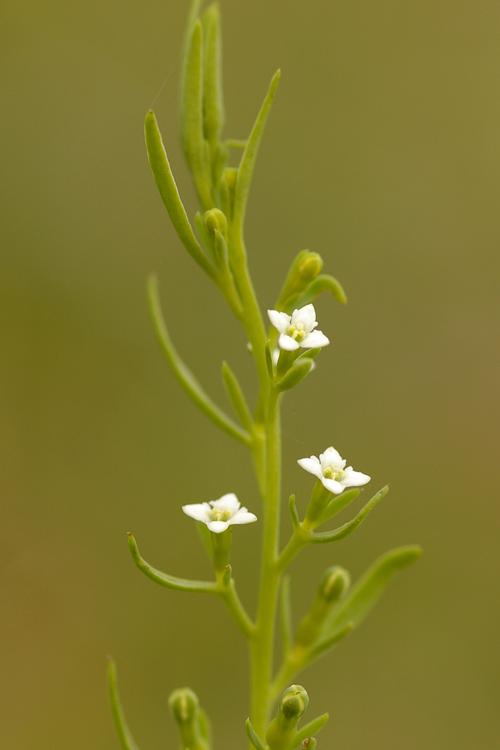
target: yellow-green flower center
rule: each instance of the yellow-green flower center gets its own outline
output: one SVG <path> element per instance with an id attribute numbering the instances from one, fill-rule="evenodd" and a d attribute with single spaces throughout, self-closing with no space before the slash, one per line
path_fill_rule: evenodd
<path id="1" fill-rule="evenodd" d="M 287 335 L 299 342 L 300 342 L 305 338 L 306 334 L 302 326 L 298 326 L 291 324 L 287 330 Z"/>
<path id="2" fill-rule="evenodd" d="M 323 475 L 325 478 L 337 481 L 342 479 L 344 475 L 344 470 L 340 469 L 335 469 L 330 466 L 323 469 Z"/>
<path id="3" fill-rule="evenodd" d="M 210 520 L 213 521 L 223 521 L 223 522 L 227 521 L 232 517 L 232 513 L 228 510 L 212 509 L 210 513 Z"/>

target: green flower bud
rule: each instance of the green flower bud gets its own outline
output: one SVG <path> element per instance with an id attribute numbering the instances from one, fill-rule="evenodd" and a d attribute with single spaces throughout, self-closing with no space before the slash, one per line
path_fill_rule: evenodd
<path id="1" fill-rule="evenodd" d="M 323 267 L 323 261 L 321 257 L 318 253 L 305 250 L 299 255 L 297 265 L 297 274 L 301 280 L 309 282 L 316 278 L 320 274 Z"/>
<path id="2" fill-rule="evenodd" d="M 205 226 L 209 233 L 213 235 L 217 231 L 226 238 L 227 234 L 227 219 L 224 213 L 220 209 L 214 208 L 204 213 L 204 220 Z"/>
<path id="3" fill-rule="evenodd" d="M 266 735 L 266 740 L 269 746 L 270 750 L 287 750 L 293 746 L 293 739 L 296 734 L 296 727 L 299 720 L 306 710 L 309 704 L 309 698 L 305 689 L 299 685 L 291 685 L 283 694 L 277 714 L 271 723 Z"/>
<path id="4" fill-rule="evenodd" d="M 285 719 L 298 721 L 306 710 L 309 704 L 309 698 L 305 688 L 299 685 L 292 685 L 287 689 L 283 695 L 280 708 Z"/>
<path id="5" fill-rule="evenodd" d="M 231 217 L 233 214 L 235 189 L 238 176 L 238 169 L 233 167 L 226 167 L 224 170 L 220 179 L 220 193 L 222 205 L 225 214 Z"/>
<path id="6" fill-rule="evenodd" d="M 305 291 L 309 285 L 321 272 L 323 265 L 323 261 L 321 257 L 318 253 L 307 250 L 303 250 L 298 253 L 291 266 L 276 304 L 278 310 L 290 311 L 296 301 Z"/>
<path id="7" fill-rule="evenodd" d="M 350 585 L 350 574 L 341 567 L 335 566 L 330 568 L 325 572 L 310 609 L 297 628 L 296 645 L 303 647 L 308 647 L 316 643 L 321 634 L 324 623 L 332 607 L 342 596 Z"/>
<path id="8" fill-rule="evenodd" d="M 236 167 L 229 167 L 224 170 L 221 178 L 221 182 L 225 184 L 229 188 L 227 189 L 233 190 L 236 185 L 238 170 Z"/>
<path id="9" fill-rule="evenodd" d="M 350 584 L 350 576 L 348 571 L 338 566 L 333 566 L 326 571 L 323 577 L 318 593 L 324 600 L 326 602 L 330 604 L 335 602 L 342 597 L 344 593 L 348 588 Z"/>
<path id="10" fill-rule="evenodd" d="M 194 721 L 199 708 L 199 702 L 195 693 L 189 688 L 181 688 L 174 691 L 169 698 L 169 706 L 175 718 L 179 725 L 188 724 Z"/>
<path id="11" fill-rule="evenodd" d="M 174 691 L 169 698 L 169 705 L 178 726 L 183 745 L 190 750 L 209 750 L 209 746 L 207 742 L 207 720 L 203 712 L 200 708 L 198 699 L 194 692 L 189 688 L 182 688 Z"/>

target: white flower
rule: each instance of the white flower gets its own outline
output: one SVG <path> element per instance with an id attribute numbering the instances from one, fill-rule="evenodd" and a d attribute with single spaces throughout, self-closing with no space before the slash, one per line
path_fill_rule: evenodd
<path id="1" fill-rule="evenodd" d="M 319 458 L 315 456 L 299 459 L 298 464 L 304 469 L 318 478 L 326 489 L 333 494 L 340 494 L 348 487 L 355 487 L 367 484 L 371 479 L 371 477 L 361 472 L 356 471 L 350 466 L 346 468 L 346 460 L 342 458 L 336 449 L 329 447 L 324 453 L 320 454 Z"/>
<path id="2" fill-rule="evenodd" d="M 320 348 L 330 344 L 329 340 L 320 330 L 314 330 L 317 326 L 315 307 L 311 303 L 301 308 L 294 310 L 291 316 L 285 313 L 274 310 L 268 310 L 268 316 L 273 326 L 279 331 L 280 335 L 278 343 L 280 348 L 287 351 L 292 351 L 296 350 L 300 347 L 305 348 Z"/>
<path id="3" fill-rule="evenodd" d="M 246 507 L 242 507 L 237 497 L 234 493 L 229 493 L 214 501 L 195 504 L 183 505 L 182 509 L 185 514 L 198 521 L 205 523 L 211 532 L 217 533 L 221 533 L 227 530 L 230 525 L 238 525 L 251 523 L 257 520 L 256 516 L 248 511 Z"/>

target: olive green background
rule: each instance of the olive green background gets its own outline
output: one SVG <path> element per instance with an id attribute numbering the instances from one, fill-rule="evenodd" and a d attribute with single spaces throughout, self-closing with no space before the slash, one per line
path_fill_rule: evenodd
<path id="1" fill-rule="evenodd" d="M 493 750 L 500 747 L 499 564 L 500 516 L 497 483 L 499 271 L 500 90 L 499 4 L 491 0 L 335 0 L 230 2 L 223 2 L 229 135 L 246 136 L 274 68 L 282 66 L 284 76 L 262 149 L 249 211 L 248 241 L 252 267 L 263 307 L 271 304 L 293 254 L 305 246 L 323 253 L 327 269 L 343 281 L 351 301 L 345 309 L 326 297 L 318 303 L 321 328 L 334 340 L 313 376 L 287 398 L 284 426 L 284 492 L 297 491 L 302 505 L 311 482 L 294 460 L 334 444 L 357 468 L 372 474 L 374 489 L 390 481 L 391 495 L 355 536 L 333 547 L 309 550 L 294 566 L 294 601 L 299 615 L 325 567 L 337 561 L 357 575 L 380 553 L 399 544 L 421 542 L 426 556 L 396 582 L 372 617 L 332 655 L 302 676 L 316 713 L 329 709 L 334 716 L 319 746 L 353 750 Z M 255 385 L 244 338 L 215 292 L 179 246 L 157 195 L 145 159 L 142 116 L 153 101 L 185 201 L 193 208 L 193 195 L 178 147 L 177 112 L 179 57 L 186 7 L 182 1 L 3 2 L 1 10 L 2 171 L 1 358 L 1 492 L 0 745 L 18 750 L 116 749 L 103 678 L 107 653 L 117 658 L 124 702 L 141 750 L 178 746 L 165 698 L 174 687 L 190 683 L 213 717 L 218 749 L 245 747 L 242 728 L 247 712 L 247 664 L 242 640 L 218 601 L 159 589 L 138 574 L 127 555 L 125 530 L 134 529 L 146 558 L 174 574 L 203 577 L 210 574 L 192 522 L 181 514 L 179 505 L 235 490 L 252 510 L 260 510 L 245 450 L 218 431 L 185 399 L 160 356 L 146 312 L 145 277 L 152 269 L 159 273 L 166 314 L 179 350 L 214 397 L 224 400 L 218 367 L 226 357 L 251 392 Z M 255 601 L 259 531 L 258 524 L 235 531 L 234 568 L 248 607 Z"/>

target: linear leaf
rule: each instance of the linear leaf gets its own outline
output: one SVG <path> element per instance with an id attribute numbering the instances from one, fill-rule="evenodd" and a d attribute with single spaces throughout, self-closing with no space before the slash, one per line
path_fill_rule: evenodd
<path id="1" fill-rule="evenodd" d="M 267 747 L 257 734 L 252 725 L 251 720 L 247 718 L 245 725 L 247 735 L 250 741 L 256 750 L 268 750 Z"/>
<path id="2" fill-rule="evenodd" d="M 133 559 L 137 567 L 149 578 L 160 585 L 175 590 L 205 593 L 218 593 L 217 585 L 213 582 L 183 579 L 166 574 L 153 567 L 141 557 L 134 535 L 130 533 L 128 535 L 128 544 Z"/>
<path id="3" fill-rule="evenodd" d="M 376 560 L 373 564 L 332 611 L 327 623 L 329 632 L 336 631 L 351 623 L 355 628 L 362 622 L 381 597 L 394 575 L 416 561 L 423 553 L 420 547 L 414 545 L 397 548 L 386 553 Z"/>
<path id="4" fill-rule="evenodd" d="M 116 663 L 110 658 L 108 664 L 107 675 L 108 687 L 112 710 L 113 718 L 122 750 L 139 750 L 139 749 L 133 738 L 126 721 L 118 690 Z"/>
<path id="5" fill-rule="evenodd" d="M 300 519 L 297 508 L 296 502 L 296 498 L 295 494 L 291 494 L 289 498 L 289 510 L 291 518 L 292 526 L 294 530 L 297 529 L 300 524 Z"/>
<path id="6" fill-rule="evenodd" d="M 222 365 L 222 376 L 225 387 L 235 412 L 245 428 L 250 431 L 253 425 L 253 421 L 251 413 L 245 398 L 244 394 L 235 374 L 225 360 Z"/>
<path id="7" fill-rule="evenodd" d="M 298 747 L 303 741 L 319 732 L 326 724 L 329 719 L 329 713 L 324 713 L 301 728 L 294 739 L 294 747 Z"/>
<path id="8" fill-rule="evenodd" d="M 233 215 L 236 226 L 241 228 L 243 225 L 250 188 L 254 171 L 256 159 L 266 122 L 281 78 L 281 72 L 279 69 L 272 78 L 270 85 L 247 142 L 239 165 L 235 192 L 234 211 Z"/>
<path id="9" fill-rule="evenodd" d="M 329 520 L 339 514 L 355 501 L 359 496 L 362 491 L 358 488 L 352 488 L 346 490 L 339 495 L 333 497 L 328 503 L 319 518 L 319 523 L 323 523 Z"/>
<path id="10" fill-rule="evenodd" d="M 195 20 L 186 49 L 181 102 L 181 128 L 182 144 L 186 160 L 194 178 L 195 184 L 200 201 L 205 209 L 210 209 L 213 205 L 211 193 L 209 162 L 209 148 L 204 136 L 203 113 L 203 77 L 204 59 L 203 48 L 204 44 L 203 33 L 203 28 L 200 20 Z"/>
<path id="11" fill-rule="evenodd" d="M 311 649 L 308 661 L 309 664 L 316 660 L 336 645 L 353 631 L 353 624 L 350 622 L 336 630 L 330 635 L 321 640 Z"/>
<path id="12" fill-rule="evenodd" d="M 327 543 L 340 540 L 346 537 L 355 531 L 363 522 L 369 514 L 376 507 L 389 491 L 389 487 L 385 486 L 372 497 L 358 513 L 354 518 L 336 529 L 327 532 L 315 533 L 311 538 L 311 542 L 316 543 Z"/>
<path id="13" fill-rule="evenodd" d="M 203 16 L 203 21 L 205 36 L 204 92 L 203 101 L 204 131 L 206 139 L 212 144 L 218 142 L 224 123 L 224 109 L 222 83 L 222 50 L 220 20 L 220 14 L 218 6 L 215 2 L 206 11 Z"/>
<path id="14" fill-rule="evenodd" d="M 161 197 L 174 227 L 178 235 L 188 252 L 210 277 L 214 277 L 214 271 L 208 259 L 203 252 L 196 238 L 180 196 L 170 165 L 162 139 L 157 120 L 153 111 L 149 111 L 146 115 L 145 122 L 145 139 L 149 162 Z"/>
<path id="15" fill-rule="evenodd" d="M 303 380 L 304 380 L 311 371 L 314 365 L 313 360 L 306 358 L 301 358 L 296 360 L 294 364 L 290 367 L 286 373 L 276 384 L 277 388 L 282 391 L 289 390 L 299 384 Z"/>
<path id="16" fill-rule="evenodd" d="M 314 280 L 310 284 L 300 298 L 300 302 L 296 304 L 304 305 L 316 299 L 322 292 L 327 291 L 331 293 L 340 303 L 345 304 L 347 303 L 347 296 L 341 284 L 337 279 L 330 275 L 325 274 L 319 276 Z"/>
<path id="17" fill-rule="evenodd" d="M 180 358 L 172 342 L 163 316 L 159 299 L 157 277 L 150 277 L 148 285 L 148 292 L 150 311 L 157 337 L 166 359 L 175 377 L 191 399 L 206 416 L 221 429 L 244 444 L 248 445 L 250 441 L 248 433 L 244 431 L 232 420 L 210 399 L 189 369 Z"/>

